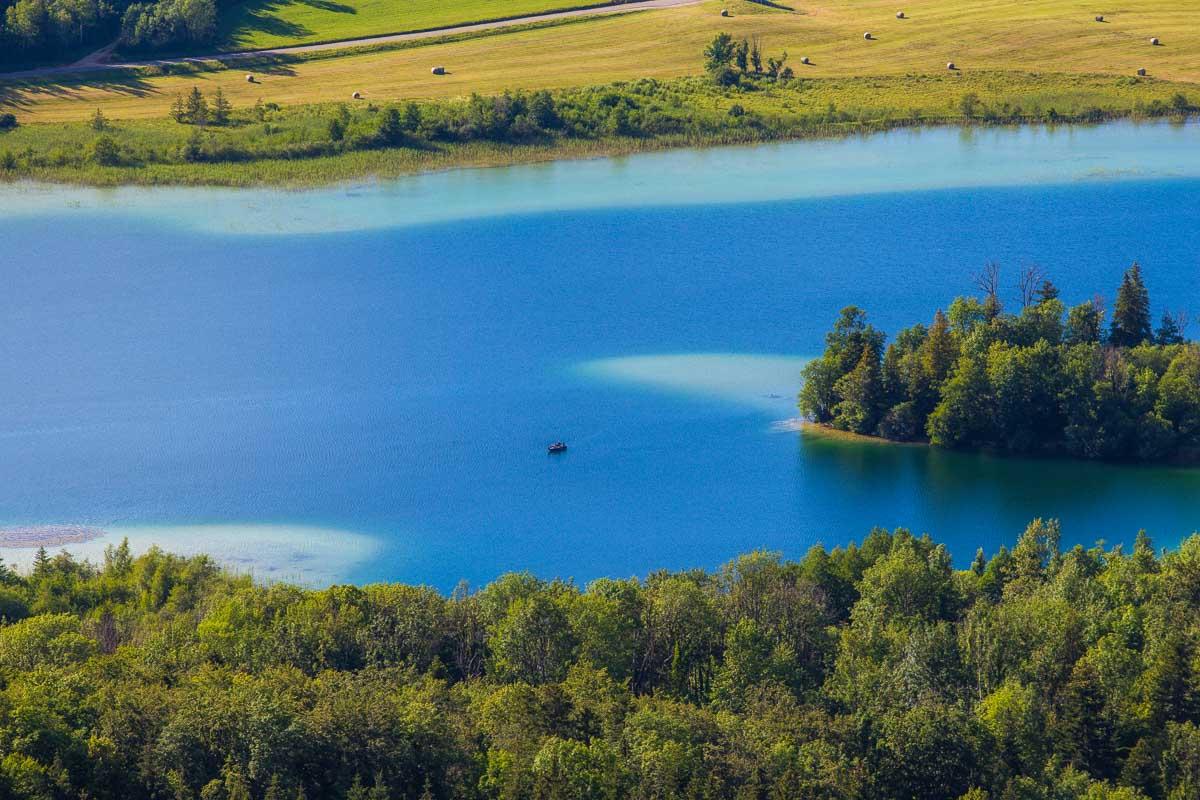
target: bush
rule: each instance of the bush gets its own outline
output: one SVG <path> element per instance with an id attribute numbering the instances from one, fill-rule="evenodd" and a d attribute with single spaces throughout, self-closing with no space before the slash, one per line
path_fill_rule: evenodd
<path id="1" fill-rule="evenodd" d="M 100 166 L 115 166 L 120 164 L 121 160 L 120 148 L 110 136 L 102 135 L 93 142 L 90 148 L 89 159 Z"/>
<path id="2" fill-rule="evenodd" d="M 6 624 L 14 623 L 24 619 L 29 616 L 29 609 L 26 599 L 20 591 L 10 586 L 0 586 L 0 619 Z"/>
<path id="3" fill-rule="evenodd" d="M 731 67 L 726 65 L 718 67 L 709 72 L 714 83 L 719 86 L 726 87 L 737 85 L 740 79 L 739 73 Z"/>
<path id="4" fill-rule="evenodd" d="M 10 130 L 16 128 L 18 124 L 15 115 L 11 113 L 0 113 L 0 130 Z"/>
<path id="5" fill-rule="evenodd" d="M 202 162 L 205 158 L 202 138 L 199 131 L 194 131 L 182 145 L 180 155 L 183 161 L 190 163 Z"/>

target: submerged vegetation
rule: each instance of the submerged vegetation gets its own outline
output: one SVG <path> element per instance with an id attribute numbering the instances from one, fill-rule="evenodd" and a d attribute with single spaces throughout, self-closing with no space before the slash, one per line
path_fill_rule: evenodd
<path id="1" fill-rule="evenodd" d="M 813 550 L 796 563 L 759 551 L 715 571 L 655 572 L 643 580 L 598 580 L 586 588 L 512 573 L 475 593 L 462 586 L 448 598 L 425 587 L 386 584 L 310 591 L 285 585 L 261 586 L 221 571 L 205 558 L 182 559 L 155 551 L 134 559 L 125 545 L 110 548 L 99 567 L 40 553 L 29 576 L 0 568 L 0 796 L 27 798 L 202 798 L 208 800 L 467 798 L 743 798 L 857 800 L 1188 800 L 1200 790 L 1200 535 L 1159 556 L 1143 534 L 1132 549 L 1060 549 L 1057 523 L 1036 521 L 1013 547 L 956 572 L 944 547 L 901 531 L 873 531 L 860 546 Z"/>
<path id="2" fill-rule="evenodd" d="M 158 120 L 119 120 L 99 108 L 86 123 L 18 125 L 0 135 L 0 180 L 30 178 L 91 183 L 319 183 L 371 174 L 390 175 L 454 166 L 499 164 L 692 145 L 739 143 L 884 130 L 896 126 L 966 122 L 975 124 L 1097 122 L 1120 117 L 1184 119 L 1197 109 L 1192 100 L 1172 85 L 1124 78 L 1044 78 L 1038 93 L 1003 81 L 1004 76 L 976 75 L 970 78 L 802 79 L 788 77 L 781 57 L 766 56 L 766 65 L 756 72 L 757 45 L 729 42 L 720 57 L 748 61 L 731 85 L 715 85 L 711 78 L 649 79 L 590 88 L 507 92 L 497 96 L 383 104 L 370 101 L 288 107 L 261 100 L 250 106 L 235 106 L 220 86 L 209 95 L 195 85 L 164 103 Z M 893 105 L 901 87 L 908 93 L 908 107 Z M 96 127 L 96 112 L 106 123 Z"/>
<path id="3" fill-rule="evenodd" d="M 885 349 L 885 335 L 869 324 L 862 309 L 847 307 L 827 336 L 825 353 L 806 367 L 799 403 L 802 412 L 817 422 L 854 433 L 902 441 L 927 440 L 935 445 L 1019 454 L 1066 455 L 1078 458 L 1151 461 L 1194 460 L 1200 456 L 1200 344 L 1185 341 L 1186 313 L 1164 313 L 1154 328 L 1149 296 L 1136 262 L 1124 275 L 1109 321 L 1102 298 L 1097 297 L 1067 309 L 1056 287 L 1033 267 L 1021 272 L 1021 310 L 1006 314 L 999 299 L 999 268 L 991 264 L 977 279 L 983 297 L 959 297 L 928 326 L 919 324 L 901 331 Z"/>

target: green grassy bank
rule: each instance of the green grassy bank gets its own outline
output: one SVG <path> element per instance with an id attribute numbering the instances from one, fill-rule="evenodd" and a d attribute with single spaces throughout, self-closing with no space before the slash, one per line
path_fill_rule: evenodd
<path id="1" fill-rule="evenodd" d="M 395 104 L 339 103 L 286 106 L 266 102 L 218 111 L 215 94 L 204 96 L 204 113 L 177 121 L 166 106 L 160 119 L 112 120 L 105 118 L 62 124 L 22 124 L 0 134 L 0 180 L 30 179 L 102 185 L 154 184 L 311 186 L 371 176 L 386 177 L 465 166 L 489 166 L 616 154 L 683 146 L 700 146 L 834 136 L 916 125 L 1054 123 L 1091 123 L 1120 118 L 1186 118 L 1200 101 L 1200 86 L 1126 77 L 995 73 L 930 76 L 772 80 L 764 76 L 743 76 L 741 85 L 723 89 L 702 78 L 639 81 L 586 88 Z"/>

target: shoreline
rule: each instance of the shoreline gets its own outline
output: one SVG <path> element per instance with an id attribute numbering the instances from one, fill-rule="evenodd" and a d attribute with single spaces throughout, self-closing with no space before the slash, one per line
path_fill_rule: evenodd
<path id="1" fill-rule="evenodd" d="M 933 449 L 929 442 L 921 441 L 900 441 L 887 439 L 882 437 L 866 435 L 838 429 L 831 426 L 807 420 L 797 420 L 794 429 L 803 435 L 811 435 L 830 440 L 853 442 L 878 446 L 897 446 L 928 449 Z M 986 455 L 981 452 L 974 454 Z"/>
<path id="2" fill-rule="evenodd" d="M 810 435 L 827 440 L 857 443 L 882 447 L 891 446 L 938 451 L 972 457 L 980 457 L 1006 460 L 1059 461 L 1147 469 L 1165 469 L 1192 470 L 1200 469 L 1200 454 L 1158 462 L 1131 460 L 1095 459 L 1073 457 L 1063 453 L 1007 453 L 1002 451 L 983 449 L 952 449 L 933 445 L 927 441 L 901 441 L 840 430 L 825 424 L 804 420 L 794 420 L 792 428 L 803 435 Z"/>
<path id="3" fill-rule="evenodd" d="M 267 149 L 239 150 L 241 139 L 255 140 L 257 124 L 247 118 L 225 128 L 196 128 L 162 119 L 115 120 L 99 135 L 88 123 L 27 123 L 0 135 L 0 183 L 36 182 L 55 185 L 104 187 L 149 186 L 310 189 L 463 170 L 614 158 L 642 153 L 807 141 L 831 141 L 903 130 L 983 130 L 1019 127 L 1089 127 L 1119 121 L 1189 123 L 1200 111 L 1200 85 L 1147 80 L 1132 94 L 1117 85 L 1115 76 L 1093 76 L 1068 109 L 1021 109 L 1018 100 L 1070 76 L 1020 76 L 1013 85 L 1018 88 L 988 99 L 989 106 L 973 114 L 928 104 L 898 112 L 890 103 L 904 81 L 878 79 L 896 86 L 866 86 L 861 79 L 801 79 L 792 86 L 760 85 L 749 91 L 720 91 L 698 79 L 687 78 L 656 84 L 656 91 L 676 93 L 672 113 L 681 115 L 684 129 L 663 133 L 648 130 L 587 136 L 555 131 L 523 140 L 478 138 L 458 141 L 414 138 L 386 146 L 337 144 L 307 139 L 278 151 Z M 314 119 L 323 127 L 341 104 L 322 103 L 285 108 L 277 121 L 268 120 L 267 128 L 292 125 L 309 137 Z M 203 134 L 212 152 L 188 161 L 178 156 L 180 137 Z M 102 163 L 90 153 L 98 140 L 106 137 L 118 148 L 117 164 Z M 937 92 L 960 91 L 1011 74 L 980 73 Z M 564 99 L 605 88 L 640 98 L 631 84 L 613 84 L 584 90 L 563 90 L 554 95 Z M 422 106 L 429 113 L 446 113 L 457 101 L 439 101 Z M 824 110 L 819 107 L 825 96 L 858 104 Z M 1121 105 L 1101 107 L 1095 101 L 1107 95 Z M 796 108 L 797 100 L 814 107 Z"/>
<path id="4" fill-rule="evenodd" d="M 29 183 L 47 186 L 105 188 L 182 188 L 271 189 L 294 191 L 339 188 L 465 170 L 501 169 L 512 167 L 612 159 L 641 154 L 807 142 L 829 142 L 906 130 L 987 130 L 1040 127 L 1087 128 L 1118 122 L 1148 122 L 1175 121 L 1165 117 L 1141 117 L 1130 113 L 1097 119 L 1061 119 L 1051 123 L 1039 118 L 985 122 L 947 119 L 858 124 L 795 132 L 791 135 L 754 137 L 726 136 L 632 138 L 568 139 L 548 144 L 469 143 L 426 152 L 416 163 L 392 163 L 388 156 L 406 154 L 403 148 L 357 152 L 303 159 L 264 159 L 242 163 L 249 180 L 204 175 L 203 167 L 221 165 L 172 165 L 179 169 L 140 173 L 141 167 L 111 167 L 98 174 L 63 168 L 45 168 L 18 175 L 0 168 L 0 186 Z M 279 165 L 317 166 L 319 174 L 275 179 L 256 176 Z M 347 159 L 367 162 L 360 168 L 341 169 Z M 1177 121 L 1188 123 L 1190 116 Z"/>

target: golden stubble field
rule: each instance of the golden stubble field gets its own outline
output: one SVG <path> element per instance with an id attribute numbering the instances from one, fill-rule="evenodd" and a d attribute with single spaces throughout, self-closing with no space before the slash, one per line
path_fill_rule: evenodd
<path id="1" fill-rule="evenodd" d="M 190 75 L 151 77 L 107 74 L 81 78 L 0 83 L 0 105 L 28 123 L 86 119 L 99 107 L 111 119 L 164 117 L 175 94 L 197 85 L 208 93 L 220 86 L 236 105 L 249 105 L 260 99 L 287 105 L 350 99 L 352 91 L 362 92 L 363 100 L 379 102 L 591 84 L 648 77 L 668 78 L 702 71 L 702 47 L 719 31 L 760 39 L 766 53 L 788 52 L 799 77 L 945 74 L 949 60 L 961 70 L 1011 71 L 1015 82 L 1021 73 L 1045 73 L 1132 75 L 1140 66 L 1161 81 L 1200 82 L 1200 3 L 1195 0 L 1125 0 L 1117 7 L 1103 0 L 823 0 L 786 10 L 737 1 L 708 0 L 697 5 L 632 13 L 406 49 L 342 55 L 280 66 L 269 72 L 258 72 L 258 83 L 246 83 L 242 67 Z M 446 65 L 449 75 L 431 76 L 430 65 Z M 808 67 L 798 63 L 803 55 L 812 59 Z M 1150 45 L 1151 36 L 1160 38 L 1161 46 Z"/>

